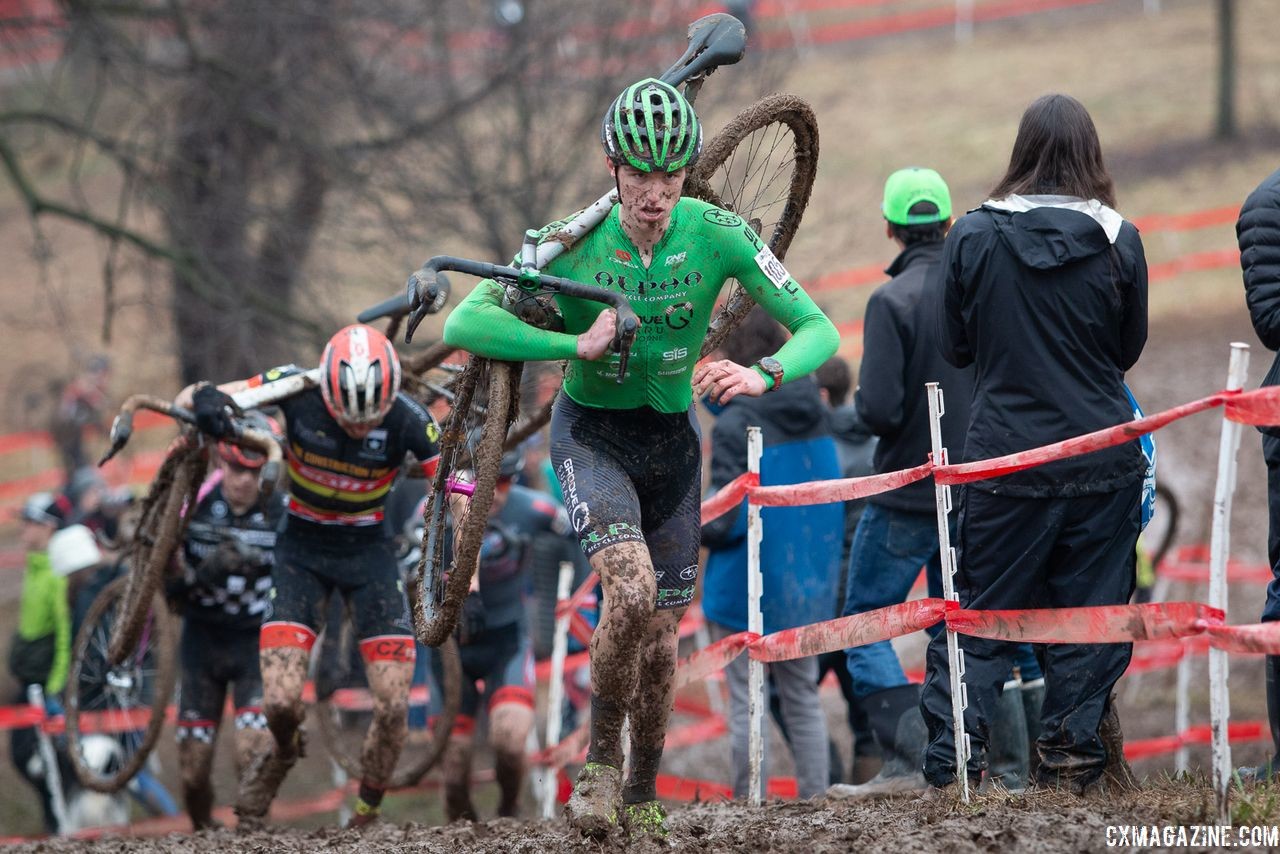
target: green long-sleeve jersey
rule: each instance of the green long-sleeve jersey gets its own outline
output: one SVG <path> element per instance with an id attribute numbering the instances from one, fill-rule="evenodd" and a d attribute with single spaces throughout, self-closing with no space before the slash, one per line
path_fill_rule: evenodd
<path id="1" fill-rule="evenodd" d="M 565 333 L 532 328 L 502 308 L 503 287 L 484 279 L 450 315 L 443 330 L 446 343 L 484 357 L 505 360 L 569 360 L 563 390 L 576 402 L 587 407 L 625 409 L 647 406 L 665 413 L 686 411 L 692 401 L 692 375 L 718 295 L 727 279 L 736 278 L 762 307 L 793 334 L 775 356 L 784 367 L 784 383 L 812 372 L 837 350 L 838 331 L 752 229 L 739 216 L 691 198 L 682 198 L 673 210 L 668 229 L 653 251 L 649 268 L 621 226 L 616 204 L 605 220 L 544 269 L 546 273 L 624 293 L 641 322 L 623 383 L 617 383 L 618 356 L 587 362 L 576 357 L 576 336 L 589 328 L 604 307 L 599 303 L 557 295 L 556 303 L 565 320 Z M 543 229 L 542 236 L 557 230 L 559 221 Z M 773 381 L 765 374 L 766 388 Z"/>
<path id="2" fill-rule="evenodd" d="M 71 648 L 71 621 L 66 578 L 56 575 L 52 569 L 46 552 L 28 552 L 26 559 L 26 570 L 21 595 L 17 634 L 24 640 L 33 641 L 52 635 L 54 639 L 54 657 L 44 689 L 47 696 L 62 692 L 68 673 Z"/>

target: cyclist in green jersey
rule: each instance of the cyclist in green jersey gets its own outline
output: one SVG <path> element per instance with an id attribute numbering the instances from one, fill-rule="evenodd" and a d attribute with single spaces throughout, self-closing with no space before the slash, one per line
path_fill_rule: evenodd
<path id="1" fill-rule="evenodd" d="M 664 813 L 656 798 L 656 777 L 672 703 L 678 622 L 692 600 L 697 581 L 700 532 L 700 439 L 691 406 L 694 391 L 723 404 L 739 394 L 757 396 L 816 369 L 837 350 L 838 332 L 748 224 L 733 213 L 681 195 L 686 173 L 701 149 L 701 128 L 691 106 L 677 90 L 652 78 L 627 87 L 611 105 L 602 122 L 602 140 L 620 200 L 605 220 L 545 268 L 547 273 L 623 292 L 642 321 L 624 379 L 617 383 L 618 358 L 610 354 L 615 312 L 593 303 L 557 295 L 566 333 L 531 328 L 502 308 L 503 287 L 483 280 L 447 319 L 445 343 L 485 357 L 506 360 L 568 360 L 564 385 L 551 422 L 551 454 L 578 542 L 604 583 L 604 604 L 591 644 L 592 682 L 591 745 L 565 813 L 583 834 L 604 835 L 621 821 L 632 834 L 665 835 Z M 696 364 L 718 294 L 733 277 L 793 335 L 774 356 L 747 367 L 725 360 Z M 623 786 L 621 729 L 630 715 L 631 764 L 629 778 Z"/>

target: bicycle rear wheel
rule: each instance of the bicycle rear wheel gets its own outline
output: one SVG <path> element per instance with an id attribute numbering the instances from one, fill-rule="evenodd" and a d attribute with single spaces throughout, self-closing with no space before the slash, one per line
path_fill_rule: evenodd
<path id="1" fill-rule="evenodd" d="M 756 230 L 779 259 L 783 259 L 799 226 L 810 197 L 816 175 L 818 152 L 818 128 L 811 106 L 795 95 L 775 94 L 761 99 L 738 115 L 709 142 L 686 183 L 685 193 L 739 214 Z M 714 350 L 749 311 L 754 302 L 740 286 L 735 284 L 724 306 L 717 312 L 702 351 L 704 356 Z"/>
<path id="2" fill-rule="evenodd" d="M 124 661 L 114 665 L 108 658 L 108 643 L 120 614 L 129 580 L 121 577 L 106 587 L 94 601 L 75 640 L 66 691 L 66 728 L 70 757 L 81 784 L 97 792 L 112 793 L 124 787 L 143 766 L 164 725 L 166 711 L 173 694 L 176 675 L 176 631 L 162 598 L 155 595 L 144 612 L 138 642 Z M 106 745 L 105 756 L 92 756 L 87 748 L 101 748 Z M 111 742 L 96 741 L 100 734 L 110 737 Z"/>
<path id="3" fill-rule="evenodd" d="M 183 511 L 188 502 L 193 503 L 206 465 L 203 449 L 195 445 L 182 444 L 172 450 L 158 472 L 145 499 L 136 532 L 126 552 L 125 563 L 128 568 L 127 581 L 110 639 L 108 652 L 111 665 L 121 665 L 137 646 L 150 606 L 173 552 L 179 544 L 186 520 Z"/>
<path id="4" fill-rule="evenodd" d="M 441 455 L 425 510 L 422 555 L 418 569 L 418 593 L 413 611 L 417 635 L 424 644 L 437 648 L 452 634 L 479 560 L 479 551 L 493 497 L 504 444 L 519 407 L 515 392 L 521 367 L 512 363 L 472 357 L 456 385 L 454 406 L 446 420 L 440 445 Z M 466 470 L 472 473 L 475 487 L 469 501 L 459 503 L 459 515 L 454 517 L 448 485 L 450 479 Z"/>

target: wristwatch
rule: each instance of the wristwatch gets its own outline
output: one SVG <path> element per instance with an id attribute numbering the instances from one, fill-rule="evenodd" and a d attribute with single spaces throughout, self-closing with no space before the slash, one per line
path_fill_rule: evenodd
<path id="1" fill-rule="evenodd" d="M 772 386 L 765 391 L 767 392 L 776 391 L 781 385 L 783 381 L 784 371 L 782 364 L 776 359 L 772 357 L 764 357 L 755 363 L 754 367 L 758 369 L 772 378 L 773 382 Z"/>

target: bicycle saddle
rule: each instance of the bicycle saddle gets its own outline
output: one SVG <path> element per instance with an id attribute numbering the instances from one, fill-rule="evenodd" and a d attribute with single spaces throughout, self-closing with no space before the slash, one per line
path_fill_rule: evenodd
<path id="1" fill-rule="evenodd" d="M 741 21 L 726 13 L 716 13 L 702 17 L 690 24 L 688 31 L 689 43 L 684 55 L 659 78 L 664 82 L 676 86 L 691 78 L 720 66 L 737 63 L 744 55 L 746 44 L 746 31 Z"/>

